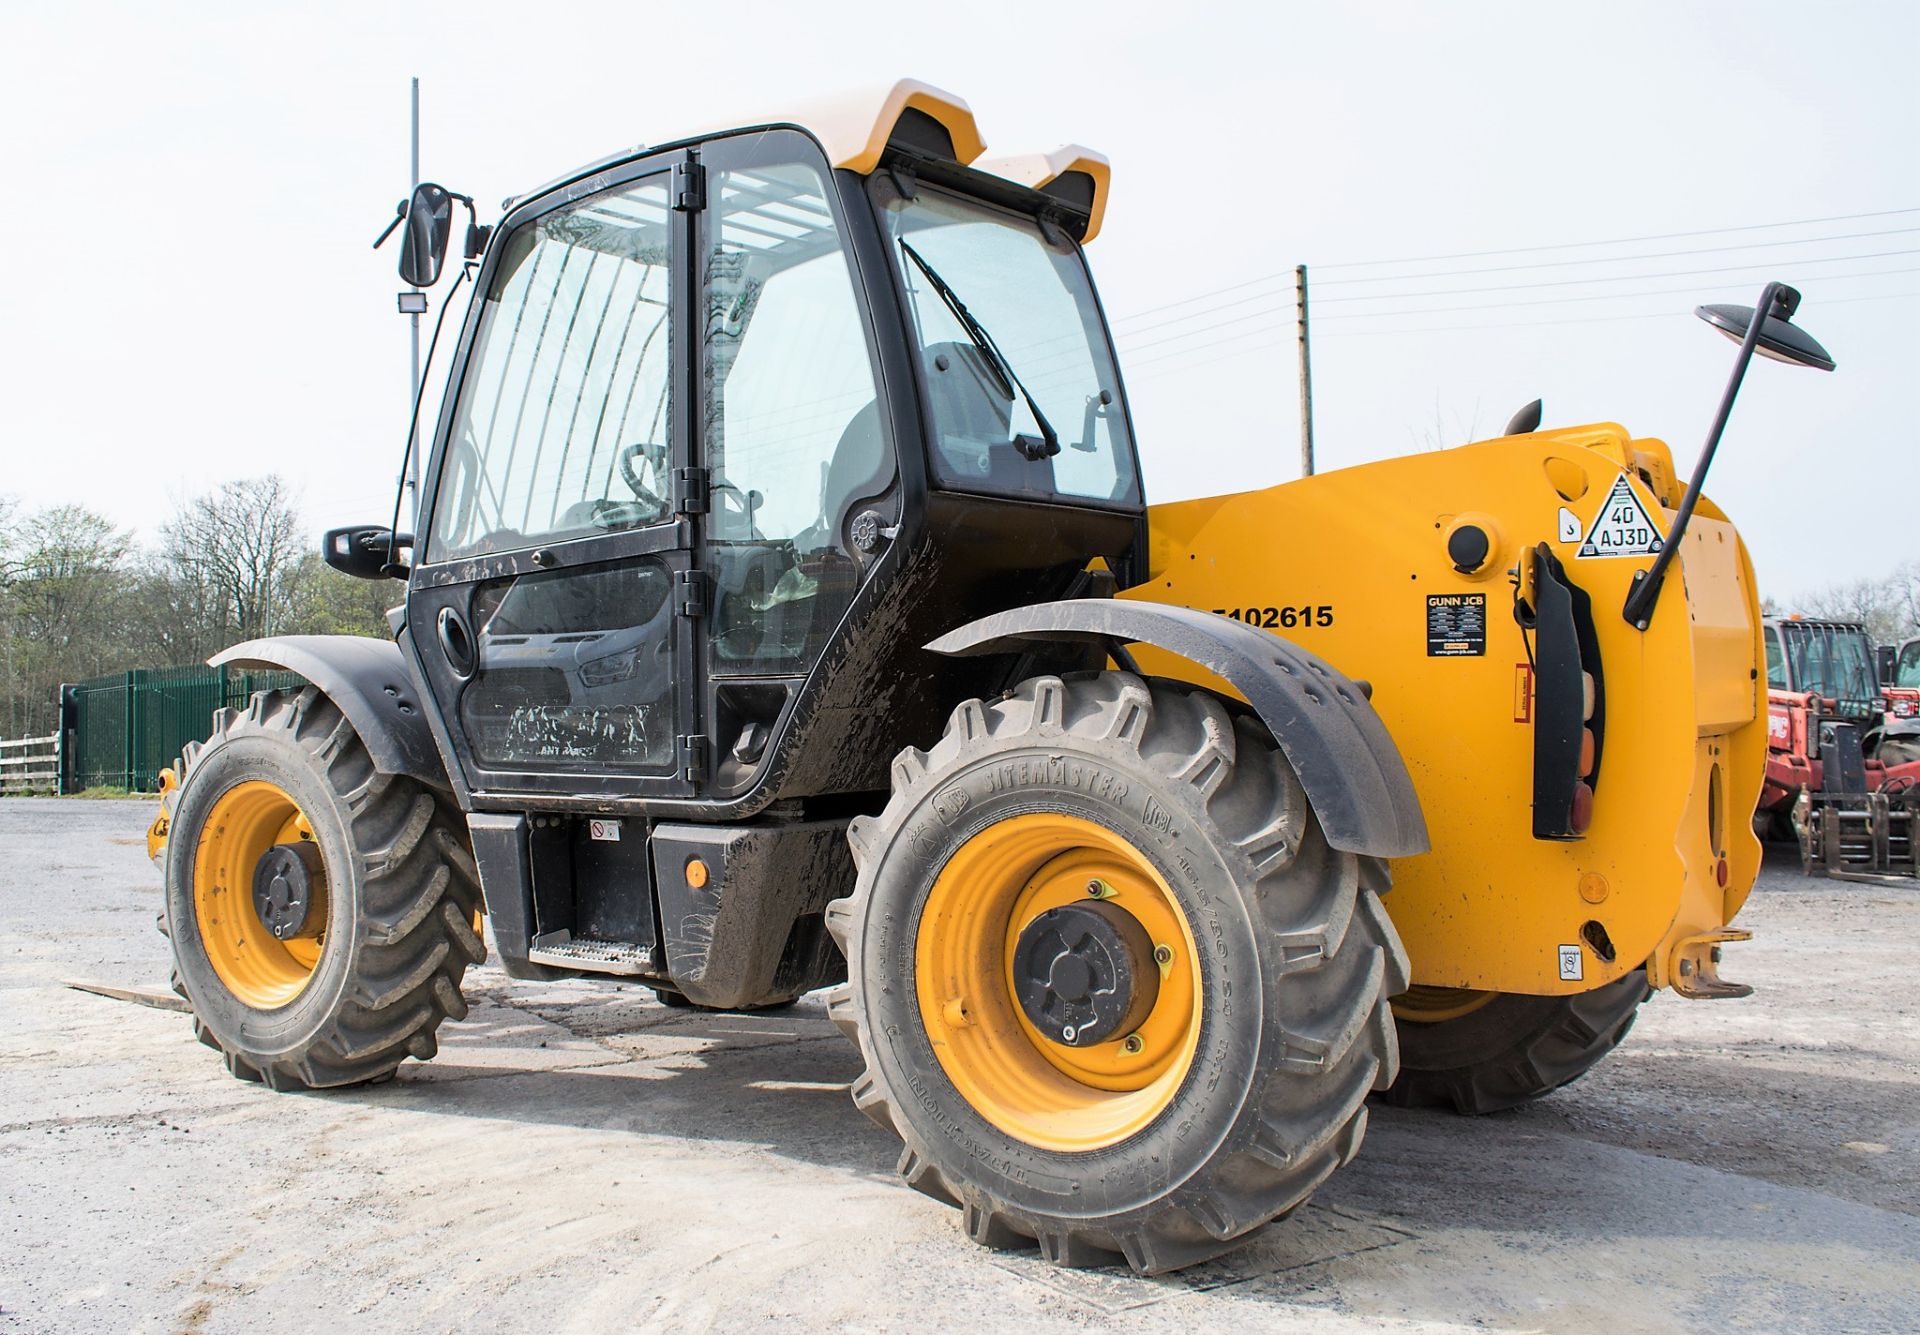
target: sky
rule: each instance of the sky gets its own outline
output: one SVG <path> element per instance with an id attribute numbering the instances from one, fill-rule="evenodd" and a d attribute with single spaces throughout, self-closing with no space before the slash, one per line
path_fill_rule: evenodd
<path id="1" fill-rule="evenodd" d="M 850 87 L 919 77 L 968 99 L 993 156 L 1080 141 L 1114 160 L 1108 220 L 1089 254 L 1119 341 L 1150 498 L 1168 500 L 1282 482 L 1299 471 L 1292 266 L 1312 272 L 1315 427 L 1322 470 L 1493 436 L 1523 402 L 1544 398 L 1547 426 L 1609 420 L 1669 442 L 1686 467 L 1703 441 L 1735 349 L 1689 315 L 1699 301 L 1751 301 L 1770 277 L 1795 283 L 1806 298 L 1798 319 L 1839 361 L 1836 375 L 1756 362 L 1708 485 L 1747 536 L 1765 594 L 1781 599 L 1920 557 L 1912 502 L 1920 432 L 1920 4 L 1898 3 L 1266 4 L 568 4 L 6 4 L 0 63 L 0 166 L 11 189 L 0 232 L 13 271 L 0 289 L 0 491 L 30 508 L 77 501 L 150 538 L 179 502 L 233 477 L 277 471 L 296 483 L 311 527 L 386 519 L 408 412 L 407 327 L 395 310 L 397 248 L 369 249 L 408 186 L 408 78 L 423 80 L 423 173 L 497 212 L 497 201 L 612 151 Z"/>

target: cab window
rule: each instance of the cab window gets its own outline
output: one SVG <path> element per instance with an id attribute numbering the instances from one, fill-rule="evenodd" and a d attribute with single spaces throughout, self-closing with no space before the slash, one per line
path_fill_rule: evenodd
<path id="1" fill-rule="evenodd" d="M 711 477 L 706 559 L 715 582 L 709 665 L 718 674 L 791 673 L 806 670 L 850 604 L 867 550 L 853 537 L 854 520 L 868 513 L 875 528 L 891 525 L 895 462 L 883 427 L 861 309 L 822 172 L 806 162 L 777 162 L 717 171 L 710 184 L 701 298 L 701 447 Z"/>
<path id="2" fill-rule="evenodd" d="M 670 494 L 668 454 L 670 365 L 669 205 L 664 177 L 656 175 L 568 205 L 522 225 L 506 242 L 491 278 L 448 444 L 431 529 L 427 560 L 437 562 L 657 522 L 666 517 Z"/>
<path id="3" fill-rule="evenodd" d="M 1897 662 L 1895 684 L 1901 687 L 1920 688 L 1920 639 L 1906 641 L 1902 648 Z"/>
<path id="4" fill-rule="evenodd" d="M 1767 681 L 1770 689 L 1788 689 L 1787 669 L 1778 631 L 1773 626 L 1767 626 L 1764 632 L 1764 638 L 1767 666 Z"/>

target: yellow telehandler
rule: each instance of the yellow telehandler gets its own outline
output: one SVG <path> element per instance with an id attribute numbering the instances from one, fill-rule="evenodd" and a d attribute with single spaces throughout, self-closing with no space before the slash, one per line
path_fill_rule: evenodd
<path id="1" fill-rule="evenodd" d="M 385 1079 L 464 1012 L 462 974 L 485 956 L 482 913 L 508 975 L 640 980 L 672 1005 L 751 1010 L 830 986 L 829 1013 L 860 1049 L 854 1104 L 902 1140 L 902 1177 L 954 1208 L 978 1243 L 1155 1274 L 1216 1256 L 1295 1208 L 1361 1145 L 1370 1095 L 1479 1113 L 1532 1099 L 1582 1074 L 1619 1041 L 1653 988 L 1701 999 L 1742 995 L 1716 968 L 1760 859 L 1749 825 L 1766 751 L 1758 604 L 1741 537 L 1699 487 L 1751 352 L 1831 367 L 1791 320 L 1798 294 L 1770 284 L 1759 307 L 1704 310 L 1743 347 L 1706 452 L 1684 484 L 1665 445 L 1610 424 L 1542 431 L 1322 475 L 1262 491 L 1148 507 L 1119 366 L 1084 256 L 1107 207 L 1108 161 L 1083 147 L 991 160 L 961 99 L 909 80 L 866 98 L 622 153 L 513 200 L 484 228 L 464 195 L 423 184 L 404 208 L 401 273 L 419 287 L 440 280 L 457 207 L 470 216 L 444 404 L 429 432 L 417 533 L 374 524 L 329 532 L 326 559 L 351 575 L 403 580 L 391 640 L 291 636 L 238 644 L 215 661 L 298 672 L 308 686 L 258 694 L 175 767 L 153 833 L 178 977 L 201 1037 L 236 1076 L 291 1090 Z"/>

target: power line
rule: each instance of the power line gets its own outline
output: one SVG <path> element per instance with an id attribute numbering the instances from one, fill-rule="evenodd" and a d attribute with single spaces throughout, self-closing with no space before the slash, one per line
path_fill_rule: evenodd
<path id="1" fill-rule="evenodd" d="M 1419 308 L 1395 311 L 1378 311 L 1347 313 L 1321 317 L 1322 320 L 1347 320 L 1384 318 L 1398 316 L 1564 304 L 1604 300 L 1622 300 L 1640 297 L 1689 294 L 1700 291 L 1699 287 L 1688 287 L 1632 292 L 1589 294 L 1573 296 L 1562 296 L 1537 300 L 1471 304 L 1448 307 Z M 1898 275 L 1920 272 L 1920 268 L 1907 267 L 1893 269 L 1826 276 L 1828 281 Z M 1913 255 L 1920 251 L 1904 252 Z"/>
<path id="2" fill-rule="evenodd" d="M 1609 275 L 1591 278 L 1486 286 L 1471 288 L 1324 298 L 1318 303 L 1410 299 L 1616 282 L 1639 281 L 1656 278 L 1703 275 L 1882 257 L 1916 252 L 1902 251 L 1845 256 L 1763 261 L 1745 265 L 1686 271 L 1665 271 L 1659 274 L 1619 276 Z M 1257 302 L 1273 302 L 1281 293 L 1257 293 L 1252 295 L 1128 331 L 1115 332 L 1116 341 Z M 1336 314 L 1322 319 L 1353 318 Z M 1837 278 L 1869 275 L 1832 275 Z M 1567 298 L 1572 301 L 1591 298 Z"/>
<path id="3" fill-rule="evenodd" d="M 1348 262 L 1312 266 L 1316 269 L 1340 269 L 1392 264 L 1410 264 L 1532 253 L 1746 232 L 1905 215 L 1920 212 L 1920 207 L 1663 234 L 1652 234 L 1599 241 L 1554 244 L 1432 256 Z M 1291 272 L 1267 274 L 1184 298 L 1113 317 L 1111 321 L 1115 326 L 1222 295 L 1244 292 L 1260 284 L 1292 279 Z M 1812 243 L 1839 238 L 1793 238 L 1768 245 Z M 1425 275 L 1400 275 L 1408 279 L 1440 278 L 1460 275 L 1444 271 Z M 1362 279 L 1328 279 L 1327 283 L 1382 280 Z M 1618 256 L 1611 259 L 1651 258 L 1655 256 Z"/>
<path id="4" fill-rule="evenodd" d="M 1655 234 L 1571 243 L 1560 243 L 1451 254 L 1344 262 L 1313 266 L 1324 269 L 1341 269 L 1393 264 L 1433 263 L 1446 260 L 1482 258 L 1502 255 L 1532 253 L 1691 238 L 1701 236 L 1729 234 L 1796 226 L 1805 226 L 1897 216 L 1920 212 L 1920 207 L 1890 210 L 1660 234 Z"/>
<path id="5" fill-rule="evenodd" d="M 1690 295 L 1702 291 L 1699 287 L 1567 296 L 1540 301 L 1513 301 L 1450 306 L 1333 314 L 1319 317 L 1320 322 L 1424 315 L 1474 310 L 1490 310 L 1602 300 L 1617 300 L 1666 295 Z M 1120 348 L 1123 356 L 1210 334 L 1228 326 L 1284 317 L 1285 310 L 1271 306 L 1262 310 L 1140 343 L 1127 343 Z M 1748 271 L 1769 266 L 1747 265 L 1704 270 L 1684 271 L 1606 279 L 1572 280 L 1576 282 L 1627 281 Z M 1912 267 L 1886 270 L 1828 275 L 1823 281 L 1889 276 L 1916 272 Z M 1456 290 L 1460 293 L 1493 292 L 1568 285 L 1563 283 L 1532 283 Z M 1920 254 L 1920 250 L 1887 252 L 1882 256 L 1833 257 L 1826 261 L 1809 260 L 1804 263 Z M 1210 346 L 1225 340 L 1213 339 L 1194 347 Z M 1732 288 L 1733 283 L 1722 283 L 1717 287 Z M 1161 326 L 1152 326 L 1138 332 L 1145 333 Z M 1452 295 L 1452 293 L 1415 294 L 1420 295 Z"/>
<path id="6" fill-rule="evenodd" d="M 1380 336 L 1464 332 L 1674 318 L 1682 312 L 1672 309 L 1628 314 L 1585 316 L 1559 320 L 1544 320 L 1396 329 L 1337 330 L 1327 331 L 1327 336 Z M 1241 333 L 1140 359 L 1124 359 L 1122 367 L 1130 382 L 1153 377 L 1135 374 L 1139 368 L 1170 362 L 1209 348 L 1245 339 L 1249 330 Z M 1188 369 L 1230 359 L 1249 352 L 1283 346 L 1288 341 L 1281 337 L 1243 343 L 1232 351 L 1185 364 L 1181 369 Z M 1920 292 L 1901 292 L 1826 299 L 1819 301 L 1821 307 L 1862 302 L 1920 298 Z M 1283 332 L 1287 326 L 1283 323 L 1255 329 L 1250 333 L 1258 335 Z"/>
<path id="7" fill-rule="evenodd" d="M 1604 264 L 1727 253 L 1760 249 L 1776 249 L 1789 245 L 1816 244 L 1908 234 L 1920 231 L 1920 227 L 1904 227 L 1873 231 L 1653 253 L 1583 258 L 1445 271 L 1428 274 L 1401 274 L 1376 277 L 1328 280 L 1326 285 L 1382 282 L 1406 280 L 1421 281 L 1437 278 L 1570 267 L 1579 265 Z"/>
<path id="8" fill-rule="evenodd" d="M 1325 298 L 1323 302 L 1374 301 L 1397 298 L 1449 297 L 1458 295 L 1584 285 L 1602 282 L 1627 282 L 1750 271 L 1904 256 L 1920 253 L 1920 248 L 1884 252 L 1872 252 L 1843 256 L 1790 258 L 1711 268 L 1626 275 L 1608 275 L 1598 278 L 1551 280 L 1460 289 L 1456 288 L 1419 292 Z"/>
<path id="9" fill-rule="evenodd" d="M 1604 316 L 1578 317 L 1562 320 L 1489 323 L 1471 325 L 1389 330 L 1341 330 L 1329 331 L 1330 336 L 1376 336 L 1463 332 L 1467 331 L 1542 327 L 1558 325 L 1611 322 L 1628 320 L 1669 319 L 1681 313 L 1675 311 Z M 1833 305 L 1920 298 L 1920 291 L 1864 295 L 1820 300 L 1821 309 Z"/>

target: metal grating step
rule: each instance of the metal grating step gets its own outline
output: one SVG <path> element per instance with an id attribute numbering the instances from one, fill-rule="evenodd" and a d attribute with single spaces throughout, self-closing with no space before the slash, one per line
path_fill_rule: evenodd
<path id="1" fill-rule="evenodd" d="M 557 967 L 631 976 L 647 975 L 655 972 L 653 948 L 632 943 L 586 937 L 575 937 L 563 930 L 536 937 L 528 953 L 530 962 Z"/>

